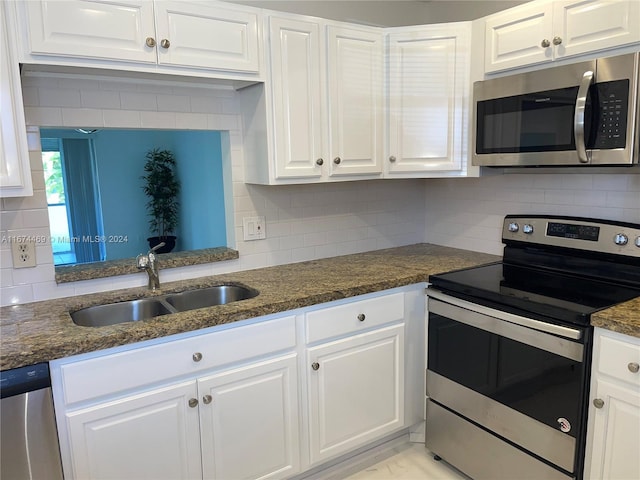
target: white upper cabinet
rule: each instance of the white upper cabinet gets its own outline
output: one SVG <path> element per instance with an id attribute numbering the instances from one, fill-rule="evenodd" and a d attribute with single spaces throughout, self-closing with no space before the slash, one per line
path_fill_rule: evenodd
<path id="1" fill-rule="evenodd" d="M 385 163 L 385 175 L 391 177 L 416 176 L 464 175 L 466 171 L 466 153 L 470 73 L 469 68 L 471 23 L 466 22 L 453 24 L 425 26 L 415 29 L 397 29 L 388 35 L 389 54 L 388 59 L 388 154 Z"/>
<path id="2" fill-rule="evenodd" d="M 156 62 L 155 48 L 146 45 L 146 38 L 155 39 L 153 3 L 147 0 L 125 0 L 115 3 L 92 0 L 36 0 L 25 2 L 29 20 L 29 45 L 31 54 L 41 54 L 131 61 L 152 63 Z"/>
<path id="3" fill-rule="evenodd" d="M 9 33 L 6 11 L 7 3 L 3 1 L 0 5 L 0 66 L 0 112 L 1 116 L 0 137 L 0 197 L 8 197 L 29 196 L 33 194 L 27 138 L 18 61 L 15 54 L 13 38 Z"/>
<path id="4" fill-rule="evenodd" d="M 225 9 L 215 4 L 190 3 L 175 0 L 171 1 L 155 1 L 158 63 L 179 66 L 187 66 L 259 73 L 258 16 L 254 13 Z"/>
<path id="5" fill-rule="evenodd" d="M 318 23 L 286 18 L 270 17 L 269 22 L 271 62 L 271 87 L 273 110 L 273 137 L 275 153 L 275 175 L 276 179 L 297 178 L 319 178 L 322 174 L 324 143 L 324 118 L 321 73 L 321 50 L 320 27 Z"/>
<path id="6" fill-rule="evenodd" d="M 383 36 L 382 29 L 329 23 L 322 20 L 292 15 L 272 15 L 267 20 L 269 51 L 267 80 L 264 85 L 257 85 L 239 91 L 239 100 L 242 108 L 245 146 L 245 182 L 265 184 L 307 183 L 380 177 L 382 172 L 383 138 Z"/>
<path id="7" fill-rule="evenodd" d="M 79 64 L 78 60 L 106 60 L 130 63 L 125 68 L 138 64 L 168 66 L 258 74 L 260 69 L 258 30 L 258 14 L 245 7 L 216 2 L 128 0 L 109 2 L 94 0 L 34 0 L 24 3 L 28 25 L 27 55 L 35 62 L 69 64 L 75 66 L 104 66 L 115 69 L 117 64 L 104 63 Z"/>
<path id="8" fill-rule="evenodd" d="M 541 0 L 525 4 L 488 17 L 485 23 L 485 73 L 525 66 L 617 47 L 640 42 L 640 3 L 636 0 L 563 0 L 559 1 Z"/>
<path id="9" fill-rule="evenodd" d="M 327 58 L 329 113 L 329 134 L 330 176 L 370 174 L 380 174 L 382 167 L 383 129 L 383 37 L 379 31 L 369 32 L 360 29 L 329 26 L 327 34 L 328 51 Z"/>

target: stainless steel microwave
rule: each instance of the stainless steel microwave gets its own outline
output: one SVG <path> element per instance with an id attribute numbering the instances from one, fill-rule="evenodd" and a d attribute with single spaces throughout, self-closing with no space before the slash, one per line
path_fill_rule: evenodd
<path id="1" fill-rule="evenodd" d="M 472 164 L 482 166 L 511 167 L 543 166 L 632 165 L 638 163 L 638 126 L 640 119 L 638 100 L 639 68 L 639 52 L 486 80 L 474 83 L 473 146 Z"/>

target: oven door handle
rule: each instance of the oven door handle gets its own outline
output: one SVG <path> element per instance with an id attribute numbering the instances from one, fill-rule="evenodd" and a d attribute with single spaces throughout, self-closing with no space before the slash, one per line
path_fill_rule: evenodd
<path id="1" fill-rule="evenodd" d="M 501 311 L 480 305 L 444 294 L 436 290 L 427 289 L 427 295 L 433 298 L 462 308 L 493 317 L 512 323 L 544 332 L 549 333 L 571 339 L 579 340 L 582 336 L 582 332 L 579 330 L 545 322 Z"/>
<path id="2" fill-rule="evenodd" d="M 585 113 L 587 97 L 589 88 L 593 80 L 594 75 L 594 71 L 587 71 L 584 74 L 579 87 L 576 100 L 576 104 L 574 114 L 574 136 L 577 154 L 578 158 L 581 163 L 589 163 L 590 160 L 586 149 L 585 134 Z"/>

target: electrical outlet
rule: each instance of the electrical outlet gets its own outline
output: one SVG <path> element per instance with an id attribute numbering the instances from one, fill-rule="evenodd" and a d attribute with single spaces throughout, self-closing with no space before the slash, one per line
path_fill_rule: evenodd
<path id="1" fill-rule="evenodd" d="M 26 240 L 24 241 L 16 241 L 11 244 L 13 263 L 14 268 L 19 268 L 36 267 L 35 241 Z"/>

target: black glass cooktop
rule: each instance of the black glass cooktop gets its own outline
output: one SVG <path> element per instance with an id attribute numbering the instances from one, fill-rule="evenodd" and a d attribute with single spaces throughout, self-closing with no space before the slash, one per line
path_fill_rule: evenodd
<path id="1" fill-rule="evenodd" d="M 527 313 L 532 313 L 571 323 L 585 325 L 589 323 L 589 316 L 593 313 L 631 299 L 640 296 L 640 289 L 553 271 L 501 263 L 492 264 L 431 276 L 429 280 L 435 289 L 454 294 L 458 294 L 478 303 L 509 306 Z"/>

